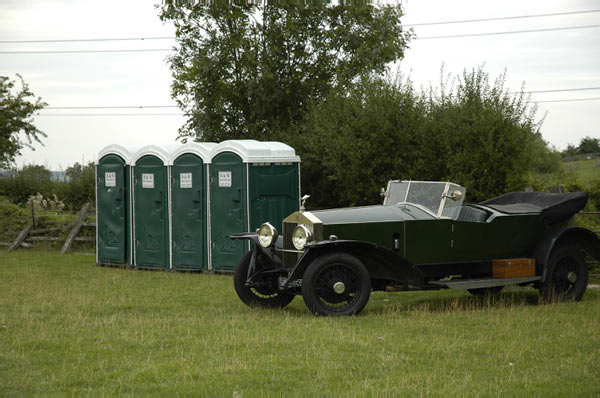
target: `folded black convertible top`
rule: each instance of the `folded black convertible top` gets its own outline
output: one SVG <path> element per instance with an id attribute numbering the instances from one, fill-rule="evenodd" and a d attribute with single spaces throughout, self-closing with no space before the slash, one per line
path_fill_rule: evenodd
<path id="1" fill-rule="evenodd" d="M 514 214 L 517 213 L 540 213 L 542 219 L 545 223 L 550 224 L 566 220 L 579 211 L 584 208 L 588 200 L 588 194 L 584 192 L 562 193 L 526 192 L 513 192 L 479 203 L 481 205 L 487 206 L 504 213 Z"/>

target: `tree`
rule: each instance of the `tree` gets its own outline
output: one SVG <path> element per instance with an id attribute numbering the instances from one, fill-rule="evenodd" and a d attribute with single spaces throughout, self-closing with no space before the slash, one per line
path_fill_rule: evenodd
<path id="1" fill-rule="evenodd" d="M 600 152 L 600 139 L 587 136 L 587 137 L 581 139 L 580 143 L 576 151 L 580 154 L 585 154 L 596 153 Z"/>
<path id="2" fill-rule="evenodd" d="M 17 74 L 21 85 L 20 90 L 15 88 L 15 81 L 11 80 L 5 76 L 0 76 L 0 167 L 6 167 L 13 163 L 16 156 L 20 154 L 20 150 L 24 147 L 32 148 L 33 141 L 41 143 L 40 138 L 46 136 L 43 132 L 37 129 L 33 124 L 32 116 L 47 104 L 41 101 L 41 98 L 36 98 L 20 75 Z"/>
<path id="3" fill-rule="evenodd" d="M 441 88 L 440 92 L 415 93 L 410 81 L 376 78 L 365 79 L 350 90 L 332 91 L 327 98 L 312 105 L 306 118 L 288 138 L 302 158 L 302 191 L 313 195 L 309 202 L 311 207 L 331 207 L 380 203 L 379 190 L 390 179 L 434 180 L 453 181 L 468 188 L 468 201 L 475 202 L 508 192 L 522 189 L 529 183 L 529 175 L 534 172 L 549 173 L 560 169 L 559 156 L 550 150 L 539 134 L 539 124 L 534 117 L 535 109 L 530 107 L 524 94 L 513 96 L 504 90 L 504 74 L 491 84 L 488 75 L 480 68 L 457 77 L 455 86 Z"/>
<path id="4" fill-rule="evenodd" d="M 311 106 L 306 118 L 288 138 L 302 158 L 302 191 L 312 195 L 309 203 L 311 207 L 336 207 L 377 203 L 380 199 L 379 190 L 391 179 L 409 179 L 424 174 L 421 170 L 428 152 L 433 146 L 423 142 L 426 117 L 425 102 L 421 96 L 413 91 L 411 82 L 399 79 L 394 83 L 378 77 L 371 77 L 362 80 L 349 90 L 332 91 L 327 98 Z"/>
<path id="5" fill-rule="evenodd" d="M 190 119 L 179 129 L 180 137 L 219 141 L 236 138 L 277 139 L 294 123 L 302 120 L 310 102 L 324 98 L 333 87 L 348 87 L 360 76 L 375 72 L 383 72 L 389 62 L 401 59 L 411 34 L 403 30 L 399 20 L 402 15 L 401 6 L 373 7 L 369 5 L 351 6 L 342 5 L 330 6 L 320 4 L 301 6 L 290 3 L 274 5 L 267 2 L 264 6 L 249 5 L 242 2 L 232 5 L 204 5 L 169 1 L 162 6 L 160 16 L 162 20 L 172 21 L 176 28 L 178 51 L 169 60 L 173 75 L 172 96 Z"/>
<path id="6" fill-rule="evenodd" d="M 538 166 L 540 169 L 558 167 L 558 158 L 552 159 L 550 152 L 539 131 L 541 123 L 535 120 L 536 107 L 531 107 L 527 96 L 523 92 L 512 96 L 505 88 L 505 74 L 500 75 L 492 84 L 489 80 L 489 76 L 481 67 L 470 71 L 464 71 L 462 76 L 455 79 L 455 87 L 447 89 L 442 86 L 439 94 L 429 96 L 429 117 L 427 131 L 430 136 L 430 141 L 439 148 L 438 155 L 433 162 L 436 172 L 433 179 L 440 180 L 450 180 L 467 187 L 469 201 L 479 201 L 504 193 L 522 189 L 527 185 L 529 176 Z M 536 159 L 541 156 L 546 157 L 545 160 Z"/>
<path id="7" fill-rule="evenodd" d="M 95 201 L 95 167 L 94 162 L 90 162 L 86 165 L 82 165 L 76 162 L 73 166 L 67 168 L 65 172 L 69 179 L 67 183 L 62 183 L 63 187 L 63 192 L 61 196 L 67 206 L 72 209 L 79 209 L 85 203 Z"/>

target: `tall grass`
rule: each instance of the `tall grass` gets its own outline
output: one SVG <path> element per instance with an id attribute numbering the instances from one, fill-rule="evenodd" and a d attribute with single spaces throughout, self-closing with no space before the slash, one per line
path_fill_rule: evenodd
<path id="1" fill-rule="evenodd" d="M 525 396 L 594 396 L 599 394 L 600 356 L 600 292 L 589 289 L 580 303 L 538 304 L 537 291 L 520 289 L 503 293 L 500 299 L 472 297 L 462 292 L 374 293 L 362 316 L 343 318 L 323 318 L 310 315 L 299 296 L 284 310 L 249 309 L 236 298 L 230 276 L 137 271 L 95 267 L 91 256 L 33 252 L 0 253 L 0 395 L 60 394 L 166 394 L 229 396 L 236 392 L 244 397 L 265 396 Z"/>

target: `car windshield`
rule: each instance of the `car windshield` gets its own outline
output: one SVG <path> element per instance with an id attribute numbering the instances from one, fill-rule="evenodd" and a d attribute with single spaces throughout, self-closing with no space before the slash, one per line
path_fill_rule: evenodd
<path id="1" fill-rule="evenodd" d="M 463 204 L 466 189 L 458 185 L 448 182 L 416 181 L 390 181 L 385 194 L 384 205 L 395 205 L 401 203 L 410 203 L 424 207 L 437 217 L 445 216 L 452 217 L 454 211 Z"/>

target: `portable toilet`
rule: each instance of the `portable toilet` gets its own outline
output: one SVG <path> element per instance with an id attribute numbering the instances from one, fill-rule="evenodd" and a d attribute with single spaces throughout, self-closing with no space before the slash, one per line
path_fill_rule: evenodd
<path id="1" fill-rule="evenodd" d="M 135 148 L 118 145 L 110 145 L 100 150 L 96 163 L 96 218 L 97 222 L 96 233 L 96 263 L 103 265 L 123 265 L 132 264 L 133 253 L 132 244 L 132 223 L 131 200 L 131 165 Z"/>
<path id="2" fill-rule="evenodd" d="M 169 182 L 170 178 L 171 154 L 175 149 L 175 145 L 147 145 L 138 150 L 134 156 L 133 169 L 133 235 L 134 243 L 133 247 L 134 265 L 140 268 L 158 268 L 167 269 L 171 268 L 170 245 L 170 186 Z"/>
<path id="3" fill-rule="evenodd" d="M 188 143 L 177 148 L 171 155 L 173 162 L 171 169 L 171 204 L 172 210 L 171 231 L 172 239 L 171 243 L 172 263 L 172 268 L 176 270 L 203 271 L 208 269 L 208 168 L 211 160 L 210 156 L 211 150 L 218 144 L 212 143 Z"/>
<path id="4" fill-rule="evenodd" d="M 216 271 L 233 271 L 241 257 L 251 248 L 248 240 L 233 240 L 228 237 L 235 233 L 256 230 L 263 222 L 270 221 L 278 230 L 282 232 L 282 221 L 289 214 L 299 209 L 300 181 L 299 157 L 295 153 L 294 149 L 282 143 L 276 142 L 261 142 L 253 140 L 229 140 L 221 143 L 214 147 L 211 154 L 209 193 L 210 223 L 210 268 Z"/>

